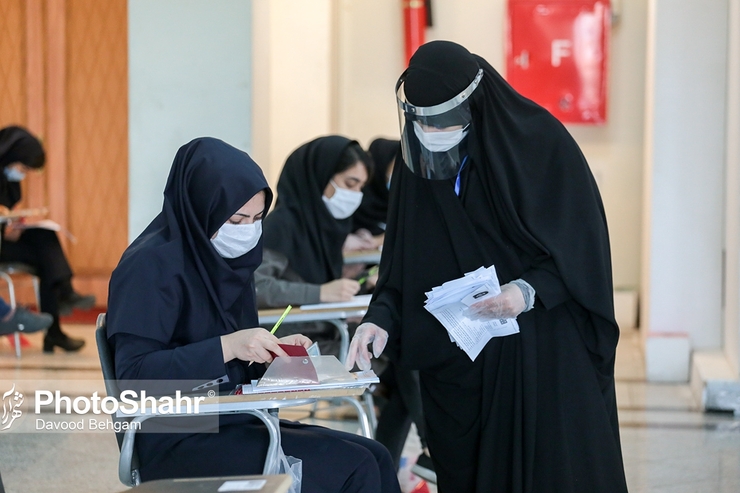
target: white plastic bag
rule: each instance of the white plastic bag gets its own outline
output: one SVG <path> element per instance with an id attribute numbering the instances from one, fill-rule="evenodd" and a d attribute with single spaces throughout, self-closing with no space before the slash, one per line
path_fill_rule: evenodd
<path id="1" fill-rule="evenodd" d="M 286 474 L 290 476 L 292 480 L 292 484 L 287 493 L 301 493 L 302 471 L 302 460 L 292 456 L 286 456 L 281 447 L 279 451 L 278 451 L 280 467 L 279 474 Z"/>
<path id="2" fill-rule="evenodd" d="M 290 476 L 292 480 L 291 486 L 287 491 L 287 493 L 301 493 L 302 475 L 302 460 L 292 456 L 287 456 L 284 452 L 281 445 L 277 451 L 277 470 L 268 471 L 268 474 L 286 474 Z M 270 421 L 279 429 L 279 418 L 272 414 L 268 413 Z"/>

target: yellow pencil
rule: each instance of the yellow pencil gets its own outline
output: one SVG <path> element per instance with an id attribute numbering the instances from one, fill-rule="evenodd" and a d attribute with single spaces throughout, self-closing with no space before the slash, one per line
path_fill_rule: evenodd
<path id="1" fill-rule="evenodd" d="M 271 334 L 275 334 L 276 331 L 285 318 L 292 308 L 292 306 L 288 305 L 283 313 L 274 326 L 271 331 Z"/>
<path id="2" fill-rule="evenodd" d="M 359 279 L 358 280 L 359 284 L 364 284 L 367 280 L 378 272 L 378 265 L 374 266 L 368 271 L 366 275 Z"/>

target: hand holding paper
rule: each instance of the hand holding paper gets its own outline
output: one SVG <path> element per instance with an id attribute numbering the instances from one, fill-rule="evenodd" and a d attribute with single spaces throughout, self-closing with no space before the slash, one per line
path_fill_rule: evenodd
<path id="1" fill-rule="evenodd" d="M 376 358 L 381 355 L 386 345 L 388 338 L 388 334 L 385 330 L 374 324 L 370 323 L 363 323 L 357 329 L 350 345 L 345 365 L 348 370 L 352 369 L 356 363 L 361 370 L 365 371 L 371 369 L 370 354 L 368 350 L 368 345 L 372 343 L 373 349 L 373 354 Z"/>
<path id="2" fill-rule="evenodd" d="M 516 317 L 525 310 L 526 304 L 521 290 L 517 285 L 509 283 L 501 286 L 501 293 L 497 295 L 483 300 L 470 305 L 465 315 L 474 320 L 497 319 L 512 319 Z"/>
<path id="3" fill-rule="evenodd" d="M 463 277 L 448 281 L 426 293 L 427 297 L 425 308 L 445 327 L 451 339 L 474 361 L 491 338 L 508 336 L 517 333 L 519 329 L 515 316 L 526 308 L 522 295 L 519 291 L 520 300 L 507 289 L 507 293 L 502 293 L 494 265 L 487 268 L 482 267 L 474 271 L 466 273 Z M 490 307 L 487 300 L 496 300 Z M 475 315 L 471 314 L 471 307 L 475 307 Z M 521 310 L 517 303 L 521 302 Z"/>

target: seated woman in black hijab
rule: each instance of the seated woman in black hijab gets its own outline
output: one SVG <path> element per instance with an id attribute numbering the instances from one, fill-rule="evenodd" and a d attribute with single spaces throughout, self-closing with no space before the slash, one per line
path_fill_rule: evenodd
<path id="1" fill-rule="evenodd" d="M 263 363 L 273 360 L 268 351 L 284 356 L 277 343 L 310 345 L 310 340 L 299 334 L 278 339 L 258 325 L 253 275 L 262 258 L 261 224 L 273 197 L 261 170 L 248 155 L 214 138 L 201 138 L 184 145 L 176 155 L 164 193 L 163 210 L 125 252 L 111 279 L 108 307 L 108 337 L 114 349 L 117 379 L 146 380 L 195 380 L 203 382 L 225 379 L 220 390 L 229 390 L 264 371 Z M 263 424 L 247 415 L 221 416 L 218 433 L 141 433 L 136 440 L 143 481 L 162 478 L 256 474 L 261 472 L 269 440 Z M 399 485 L 388 453 L 379 443 L 361 437 L 319 427 L 281 421 L 282 446 L 286 454 L 303 460 L 302 491 L 399 492 Z"/>
<path id="2" fill-rule="evenodd" d="M 579 148 L 564 126 L 546 110 L 517 93 L 484 59 L 449 41 L 434 41 L 419 47 L 396 86 L 404 161 L 394 168 L 385 241 L 380 266 L 380 278 L 367 313 L 351 344 L 347 365 L 370 366 L 368 343 L 377 357 L 388 341 L 389 356 L 405 368 L 418 369 L 428 444 L 437 474 L 439 492 L 626 492 L 615 397 L 614 362 L 619 331 L 614 316 L 609 240 L 605 215 L 597 185 Z M 474 361 L 453 342 L 445 329 L 424 307 L 425 292 L 467 273 L 494 264 L 502 288 L 500 294 L 472 304 L 466 314 L 471 319 L 517 319 L 519 333 L 490 339 Z"/>
<path id="3" fill-rule="evenodd" d="M 301 146 L 288 157 L 278 182 L 278 198 L 276 208 L 264 221 L 265 253 L 263 262 L 255 274 L 258 306 L 262 308 L 330 302 L 347 301 L 362 288 L 356 280 L 342 277 L 343 261 L 342 247 L 352 227 L 352 215 L 360 205 L 363 196 L 362 189 L 372 172 L 372 162 L 357 142 L 336 135 L 316 139 Z M 332 327 L 325 328 L 323 324 L 303 324 L 299 330 L 312 336 L 323 333 L 332 338 L 336 331 Z M 330 352 L 330 345 L 321 342 L 322 352 Z M 295 330 L 296 326 L 281 326 L 281 331 Z"/>
<path id="4" fill-rule="evenodd" d="M 73 274 L 59 241 L 56 232 L 41 228 L 17 228 L 12 222 L 5 225 L 2 234 L 2 246 L 0 250 L 0 261 L 25 263 L 33 267 L 40 280 L 40 311 L 48 313 L 53 316 L 53 321 L 44 338 L 43 352 L 53 352 L 55 346 L 68 351 L 76 351 L 83 347 L 84 340 L 72 338 L 62 332 L 58 315 L 70 314 L 73 308 L 89 309 L 95 305 L 95 296 L 83 296 L 74 291 L 71 281 Z M 21 189 L 20 182 L 28 171 L 40 169 L 45 165 L 45 153 L 40 141 L 25 129 L 17 126 L 11 126 L 0 130 L 0 167 L 4 171 L 0 176 L 0 204 L 4 210 L 12 209 L 21 199 Z"/>

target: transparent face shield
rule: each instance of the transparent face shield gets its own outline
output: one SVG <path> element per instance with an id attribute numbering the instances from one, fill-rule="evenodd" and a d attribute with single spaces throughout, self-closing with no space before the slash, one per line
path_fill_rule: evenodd
<path id="1" fill-rule="evenodd" d="M 469 98 L 478 86 L 484 71 L 480 69 L 471 84 L 455 97 L 443 103 L 429 107 L 415 106 L 407 102 L 404 91 L 405 75 L 401 76 L 396 86 L 403 158 L 407 166 L 417 175 L 426 179 L 441 180 L 455 177 L 460 170 L 467 153 L 466 139 L 472 119 Z"/>

